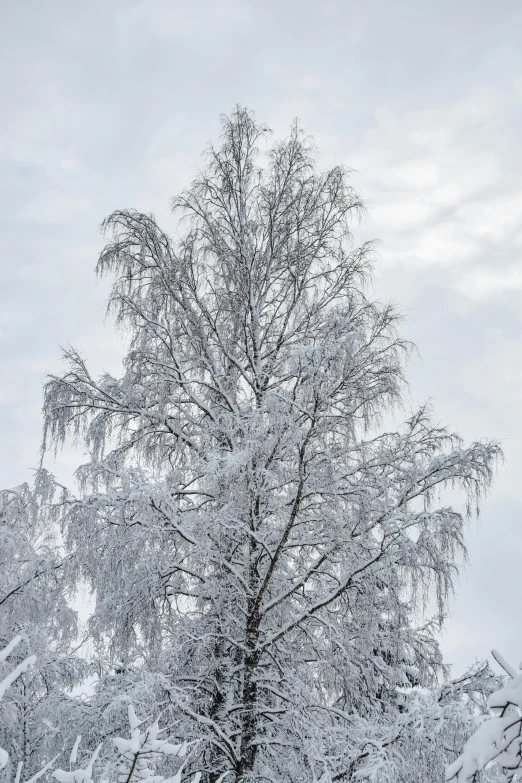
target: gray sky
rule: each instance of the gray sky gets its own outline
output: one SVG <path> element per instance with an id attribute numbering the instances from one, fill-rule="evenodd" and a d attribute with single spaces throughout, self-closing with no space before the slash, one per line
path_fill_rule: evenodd
<path id="1" fill-rule="evenodd" d="M 168 199 L 187 184 L 199 163 L 199 153 L 219 132 L 218 116 L 239 101 L 251 108 L 280 135 L 297 115 L 320 148 L 322 166 L 342 162 L 357 170 L 352 179 L 371 209 L 356 238 L 380 237 L 380 261 L 375 287 L 378 297 L 397 299 L 406 315 L 405 335 L 417 343 L 421 355 L 410 362 L 411 404 L 431 398 L 441 421 L 470 439 L 490 436 L 501 440 L 507 457 L 478 525 L 473 521 L 469 531 L 470 565 L 464 573 L 442 648 L 457 672 L 496 647 L 516 665 L 522 656 L 522 599 L 518 587 L 522 550 L 522 369 L 520 360 L 522 345 L 522 7 L 518 0 L 367 0 L 363 3 L 350 0 L 88 0 L 0 0 L 0 240 L 1 244 L 0 329 L 0 487 L 26 481 L 38 460 L 42 379 L 46 373 L 59 370 L 59 345 L 75 344 L 96 370 L 118 372 L 121 347 L 104 315 L 105 285 L 95 281 L 93 269 L 102 242 L 97 229 L 103 218 L 115 208 L 132 207 L 152 212 L 169 229 Z M 67 476 L 75 462 L 70 452 L 57 460 L 57 474 Z"/>

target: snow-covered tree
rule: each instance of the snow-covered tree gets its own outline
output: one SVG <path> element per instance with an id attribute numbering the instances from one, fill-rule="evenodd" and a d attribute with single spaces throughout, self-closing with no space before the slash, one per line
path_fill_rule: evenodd
<path id="1" fill-rule="evenodd" d="M 101 744 L 88 754 L 85 767 L 78 767 L 78 750 L 82 737 L 77 735 L 69 756 L 69 770 L 54 767 L 59 754 L 38 769 L 30 777 L 24 776 L 25 783 L 33 783 L 49 775 L 60 783 L 115 783 L 136 783 L 145 779 L 151 783 L 181 783 L 181 778 L 186 761 L 173 762 L 177 769 L 174 775 L 155 774 L 158 766 L 166 763 L 172 768 L 172 759 L 185 759 L 192 743 L 185 742 L 180 745 L 174 745 L 163 738 L 158 737 L 165 729 L 160 729 L 158 720 L 144 728 L 143 721 L 139 720 L 132 705 L 127 710 L 130 727 L 130 735 L 129 739 L 117 737 L 113 739 L 113 753 L 100 770 L 99 756 L 102 746 Z M 0 681 L 0 703 L 4 700 L 6 695 L 14 685 L 37 661 L 36 655 L 28 656 L 12 668 L 12 654 L 22 640 L 21 636 L 15 636 L 0 652 L 0 665 L 9 659 L 9 671 Z M 23 771 L 23 760 L 19 760 L 16 766 L 16 772 L 8 778 L 16 783 L 20 783 Z M 9 752 L 0 747 L 0 770 L 6 769 L 9 762 Z M 200 776 L 196 776 L 191 783 L 199 783 Z M 11 732 L 16 730 L 11 726 Z"/>
<path id="2" fill-rule="evenodd" d="M 190 751 L 190 743 L 173 744 L 159 735 L 165 731 L 160 729 L 158 720 L 144 727 L 144 721 L 138 719 L 133 706 L 128 705 L 128 720 L 130 727 L 130 738 L 116 737 L 112 739 L 112 752 L 102 765 L 99 760 L 102 744 L 98 745 L 87 757 L 85 766 L 77 767 L 78 749 L 82 738 L 79 734 L 70 753 L 70 770 L 55 769 L 51 776 L 60 783 L 129 783 L 137 783 L 144 780 L 154 783 L 181 783 L 187 755 Z M 175 774 L 157 774 L 158 767 L 170 767 L 171 772 L 176 768 Z M 195 776 L 191 783 L 199 783 L 200 776 Z"/>
<path id="3" fill-rule="evenodd" d="M 0 492 L 0 647 L 8 647 L 14 636 L 18 643 L 10 649 L 9 662 L 0 663 L 0 668 L 21 665 L 24 660 L 36 656 L 34 665 L 20 673 L 5 695 L 0 706 L 0 745 L 8 751 L 9 761 L 0 774 L 0 780 L 13 781 L 19 763 L 25 778 L 29 778 L 54 756 L 65 738 L 62 733 L 69 691 L 83 675 L 87 664 L 70 653 L 76 638 L 76 616 L 66 602 L 63 582 L 64 564 L 40 508 L 50 500 L 45 491 L 53 485 L 41 472 L 33 491 L 26 485 Z"/>
<path id="4" fill-rule="evenodd" d="M 35 656 L 29 656 L 20 662 L 0 679 L 0 703 L 4 698 L 6 693 L 17 679 L 21 675 L 26 672 L 29 667 L 35 662 Z M 9 657 L 21 640 L 22 637 L 16 636 L 0 651 L 0 664 L 3 664 Z M 0 751 L 0 769 L 4 769 L 7 765 L 9 761 L 9 752 L 1 746 Z"/>
<path id="5" fill-rule="evenodd" d="M 482 722 L 465 744 L 462 753 L 447 767 L 446 776 L 447 783 L 477 783 L 482 780 L 485 768 L 494 772 L 502 770 L 500 778 L 504 781 L 520 780 L 520 773 L 522 769 L 522 674 L 509 665 L 497 651 L 493 650 L 492 654 L 508 675 L 507 680 L 489 696 L 487 702 L 492 714 L 489 718 Z"/>
<path id="6" fill-rule="evenodd" d="M 488 711 L 488 699 L 501 683 L 501 678 L 494 674 L 487 663 L 478 663 L 463 675 L 445 684 L 437 690 L 413 689 L 409 692 L 403 692 L 407 725 L 403 715 L 402 726 L 406 725 L 393 745 L 388 748 L 384 747 L 373 758 L 380 763 L 380 774 L 373 779 L 380 781 L 399 780 L 403 783 L 440 783 L 444 778 L 445 769 L 459 754 L 463 745 L 476 730 Z M 496 770 L 481 779 L 481 783 L 497 783 Z"/>
<path id="7" fill-rule="evenodd" d="M 428 407 L 413 413 L 401 428 L 378 429 L 403 396 L 403 362 L 409 346 L 399 335 L 395 308 L 371 300 L 365 290 L 372 266 L 372 244 L 355 246 L 349 226 L 363 209 L 341 166 L 322 173 L 315 168 L 312 146 L 295 124 L 288 138 L 266 149 L 267 130 L 240 107 L 224 121 L 221 143 L 207 152 L 205 169 L 173 205 L 180 218 L 176 241 L 161 230 L 152 216 L 132 211 L 117 211 L 104 222 L 112 240 L 100 256 L 98 271 L 114 278 L 109 308 L 130 338 L 123 377 L 94 378 L 78 351 L 67 351 L 68 370 L 48 382 L 45 399 L 45 440 L 58 446 L 69 437 L 81 438 L 91 457 L 77 472 L 82 493 L 55 506 L 69 555 L 65 568 L 71 584 L 86 580 L 97 601 L 90 625 L 100 660 L 109 663 L 125 688 L 140 687 L 166 711 L 185 717 L 178 727 L 183 736 L 204 736 L 187 774 L 200 771 L 207 782 L 229 771 L 229 781 L 293 781 L 404 780 L 399 763 L 382 769 L 380 759 L 393 754 L 420 715 L 421 690 L 434 684 L 443 667 L 436 637 L 464 545 L 462 514 L 438 502 L 439 492 L 449 486 L 465 489 L 470 512 L 491 480 L 497 445 L 477 442 L 465 447 L 458 436 L 435 423 Z M 423 617 L 424 598 L 435 595 L 435 618 Z"/>

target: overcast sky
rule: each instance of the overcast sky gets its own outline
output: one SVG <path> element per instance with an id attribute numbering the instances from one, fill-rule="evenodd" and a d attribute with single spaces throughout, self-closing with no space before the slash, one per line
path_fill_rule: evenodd
<path id="1" fill-rule="evenodd" d="M 219 115 L 239 102 L 247 105 L 280 136 L 297 115 L 319 146 L 322 167 L 341 162 L 357 170 L 352 178 L 371 210 L 356 238 L 379 237 L 381 258 L 374 287 L 378 298 L 398 300 L 406 316 L 405 335 L 417 343 L 420 354 L 409 366 L 412 404 L 432 398 L 439 420 L 469 439 L 500 438 L 507 458 L 478 523 L 472 522 L 468 536 L 471 562 L 462 577 L 442 648 L 457 672 L 496 647 L 516 665 L 522 657 L 522 595 L 519 587 L 522 558 L 522 221 L 522 7 L 519 0 L 364 0 L 142 0 L 0 0 L 0 240 L 1 244 L 0 327 L 0 487 L 27 481 L 37 463 L 41 424 L 41 384 L 46 373 L 59 370 L 59 345 L 73 344 L 85 354 L 94 370 L 118 372 L 121 347 L 104 315 L 105 286 L 96 281 L 93 268 L 102 243 L 97 226 L 109 212 L 126 206 L 153 212 L 169 230 L 168 200 L 189 182 L 199 163 L 199 152 L 219 133 Z M 75 462 L 70 452 L 57 460 L 58 475 L 68 476 Z"/>

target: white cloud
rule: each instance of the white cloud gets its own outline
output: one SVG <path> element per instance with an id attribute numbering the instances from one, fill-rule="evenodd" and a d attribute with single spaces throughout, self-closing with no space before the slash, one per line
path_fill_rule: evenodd
<path id="1" fill-rule="evenodd" d="M 518 98 L 516 77 L 506 80 L 504 93 L 496 95 L 492 90 L 480 87 L 448 105 L 397 112 L 386 105 L 375 111 L 373 126 L 364 133 L 351 160 L 359 173 L 356 178 L 371 208 L 369 225 L 366 229 L 382 239 L 381 253 L 387 262 L 407 273 L 416 272 L 418 294 L 427 281 L 422 274 L 422 269 L 437 268 L 441 287 L 453 289 L 459 296 L 493 298 L 519 286 L 522 275 L 521 231 L 522 197 L 519 185 L 522 174 L 522 146 L 512 127 L 510 113 Z M 346 142 L 340 135 L 336 140 L 328 139 L 328 155 L 338 157 Z M 430 275 L 429 285 L 438 280 Z"/>
<path id="2" fill-rule="evenodd" d="M 166 3 L 162 0 L 142 0 L 120 8 L 115 20 L 123 44 L 127 46 L 150 44 L 151 38 L 173 45 L 178 42 L 187 43 L 194 47 L 198 40 L 213 48 L 221 46 L 220 36 L 231 36 L 238 30 L 250 25 L 254 17 L 253 10 L 249 3 L 238 0 L 219 0 L 219 2 L 208 2 L 208 0 L 194 0 L 190 4 Z"/>
<path id="3" fill-rule="evenodd" d="M 44 193 L 44 194 L 37 199 L 22 208 L 22 216 L 32 221 L 43 222 L 49 222 L 62 224 L 68 220 L 71 216 L 77 213 L 86 211 L 90 208 L 90 203 L 88 199 L 82 198 L 67 197 L 66 195 L 55 192 Z"/>
<path id="4" fill-rule="evenodd" d="M 522 258 L 518 265 L 506 268 L 502 268 L 497 271 L 490 269 L 484 271 L 478 270 L 474 270 L 468 274 L 460 277 L 455 287 L 461 293 L 466 296 L 481 299 L 486 299 L 492 297 L 498 298 L 502 294 L 507 293 L 511 294 L 522 290 Z"/>
<path id="5" fill-rule="evenodd" d="M 397 231 L 404 231 L 423 224 L 437 213 L 434 205 L 421 201 L 409 199 L 400 201 L 392 200 L 389 203 L 383 200 L 376 204 L 372 211 L 372 219 L 380 225 L 387 228 Z"/>

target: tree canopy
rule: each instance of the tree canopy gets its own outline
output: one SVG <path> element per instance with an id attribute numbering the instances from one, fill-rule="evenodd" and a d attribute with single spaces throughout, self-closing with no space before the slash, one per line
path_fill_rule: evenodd
<path id="1" fill-rule="evenodd" d="M 367 292 L 374 258 L 372 243 L 356 246 L 350 229 L 364 208 L 343 167 L 318 171 L 313 147 L 296 122 L 285 139 L 270 146 L 268 130 L 240 106 L 223 122 L 220 142 L 206 152 L 203 170 L 172 205 L 178 219 L 176 239 L 161 230 L 152 216 L 130 210 L 116 211 L 103 224 L 109 240 L 99 259 L 98 272 L 113 279 L 109 310 L 129 338 L 122 377 L 93 377 L 79 351 L 67 350 L 65 374 L 50 378 L 45 391 L 45 448 L 75 437 L 88 450 L 89 460 L 78 469 L 79 495 L 64 491 L 45 507 L 49 523 L 61 525 L 66 556 L 62 567 L 69 589 L 86 582 L 96 600 L 88 628 L 96 647 L 100 678 L 90 703 L 81 708 L 81 720 L 93 742 L 102 730 L 97 716 L 121 715 L 127 700 L 175 719 L 181 736 L 201 738 L 185 773 L 213 783 L 224 774 L 233 782 L 411 781 L 439 779 L 451 753 L 439 738 L 466 732 L 471 714 L 461 705 L 462 688 L 438 693 L 438 679 L 445 671 L 436 638 L 464 549 L 463 514 L 440 501 L 440 492 L 451 486 L 463 489 L 470 513 L 490 484 L 499 447 L 486 441 L 464 445 L 458 436 L 436 423 L 428 406 L 410 413 L 401 427 L 383 426 L 404 402 L 404 362 L 410 346 L 401 336 L 396 308 L 373 300 Z M 467 691 L 481 688 L 476 672 Z"/>

